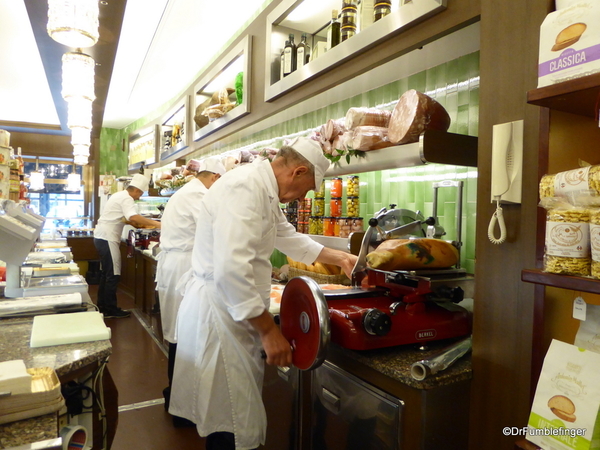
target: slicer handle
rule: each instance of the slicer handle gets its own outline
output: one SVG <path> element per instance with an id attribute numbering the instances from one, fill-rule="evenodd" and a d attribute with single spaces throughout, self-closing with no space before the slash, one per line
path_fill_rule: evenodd
<path id="1" fill-rule="evenodd" d="M 372 227 L 377 227 L 378 225 L 378 220 L 375 218 L 370 218 L 368 224 Z"/>

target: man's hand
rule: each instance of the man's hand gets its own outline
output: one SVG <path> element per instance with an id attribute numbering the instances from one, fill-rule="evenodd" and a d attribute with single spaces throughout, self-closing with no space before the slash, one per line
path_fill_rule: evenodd
<path id="1" fill-rule="evenodd" d="M 266 354 L 266 360 L 267 364 L 281 366 L 290 366 L 292 363 L 292 352 L 290 344 L 281 333 L 279 328 L 275 323 L 270 313 L 266 309 L 261 315 L 247 320 L 256 329 L 260 336 L 263 348 Z"/>
<path id="2" fill-rule="evenodd" d="M 340 266 L 348 277 L 351 278 L 351 274 L 357 260 L 357 256 L 352 254 L 337 250 L 324 247 L 319 255 L 316 260 L 318 262 Z"/>

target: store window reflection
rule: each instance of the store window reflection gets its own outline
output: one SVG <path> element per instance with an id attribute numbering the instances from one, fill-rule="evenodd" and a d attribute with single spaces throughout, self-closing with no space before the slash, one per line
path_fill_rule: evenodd
<path id="1" fill-rule="evenodd" d="M 33 211 L 45 217 L 46 221 L 43 232 L 63 235 L 68 229 L 86 229 L 90 227 L 90 219 L 86 211 L 85 196 L 83 186 L 76 190 L 67 183 L 68 176 L 72 173 L 77 173 L 83 178 L 83 166 L 72 165 L 72 160 L 57 158 L 40 158 L 37 167 L 44 176 L 44 190 L 29 191 L 28 195 Z M 36 169 L 36 163 L 34 159 L 24 158 L 25 184 L 29 184 L 28 175 Z"/>

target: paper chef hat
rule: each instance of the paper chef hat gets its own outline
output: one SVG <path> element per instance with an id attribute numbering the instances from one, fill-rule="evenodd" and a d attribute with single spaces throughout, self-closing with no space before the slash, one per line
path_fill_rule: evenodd
<path id="1" fill-rule="evenodd" d="M 221 176 L 225 174 L 226 170 L 224 166 L 218 159 L 214 158 L 208 158 L 203 160 L 200 165 L 199 172 L 206 171 L 221 175 Z"/>
<path id="2" fill-rule="evenodd" d="M 330 166 L 330 162 L 323 154 L 321 146 L 315 141 L 311 139 L 303 137 L 298 137 L 289 143 L 288 146 L 291 147 L 303 156 L 314 165 L 315 185 L 315 189 L 319 189 L 325 173 Z"/>
<path id="3" fill-rule="evenodd" d="M 129 185 L 129 186 L 138 188 L 139 189 L 145 192 L 148 190 L 149 184 L 149 179 L 144 176 L 145 175 L 139 174 L 135 174 L 132 179 Z"/>

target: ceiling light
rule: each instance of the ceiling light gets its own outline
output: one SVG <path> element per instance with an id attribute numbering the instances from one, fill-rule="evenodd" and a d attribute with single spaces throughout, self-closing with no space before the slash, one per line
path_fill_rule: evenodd
<path id="1" fill-rule="evenodd" d="M 47 32 L 54 40 L 69 47 L 78 48 L 91 47 L 97 43 L 99 36 L 98 28 L 99 26 L 98 18 L 99 12 L 98 0 L 48 0 L 48 17 Z"/>
<path id="2" fill-rule="evenodd" d="M 37 192 L 45 190 L 44 178 L 44 174 L 39 171 L 39 158 L 36 157 L 36 170 L 30 173 L 29 178 L 29 191 L 33 191 Z"/>
<path id="3" fill-rule="evenodd" d="M 77 127 L 83 128 L 92 129 L 92 101 L 83 97 L 69 97 L 68 102 L 68 116 L 67 125 L 70 129 L 79 128 Z"/>
<path id="4" fill-rule="evenodd" d="M 81 52 L 67 52 L 62 57 L 62 97 L 68 101 L 73 97 L 82 97 L 92 101 L 95 99 L 94 85 L 95 67 L 95 62 L 93 58 Z"/>
<path id="5" fill-rule="evenodd" d="M 75 166 L 74 168 L 75 162 L 72 167 L 72 171 L 69 175 L 68 173 L 67 182 L 67 186 L 65 187 L 65 191 L 74 192 L 78 192 L 80 191 L 81 183 L 81 175 L 75 172 Z"/>
<path id="6" fill-rule="evenodd" d="M 76 127 L 72 127 L 71 130 L 72 135 L 71 136 L 71 145 L 78 145 L 91 146 L 91 130 L 88 128 Z"/>
<path id="7" fill-rule="evenodd" d="M 74 164 L 83 166 L 88 164 L 88 156 L 82 155 L 75 155 L 74 153 Z"/>

